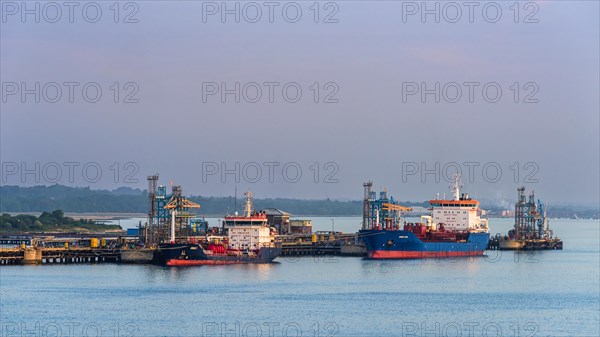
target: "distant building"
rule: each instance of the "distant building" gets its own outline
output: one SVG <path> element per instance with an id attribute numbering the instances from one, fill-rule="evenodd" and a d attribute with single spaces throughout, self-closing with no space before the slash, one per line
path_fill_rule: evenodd
<path id="1" fill-rule="evenodd" d="M 269 227 L 273 227 L 277 229 L 278 234 L 287 234 L 291 231 L 290 226 L 290 214 L 284 211 L 274 208 L 267 208 L 261 211 L 266 214 L 267 219 L 267 223 Z"/>
<path id="2" fill-rule="evenodd" d="M 290 220 L 290 231 L 287 233 L 296 234 L 312 234 L 312 220 L 294 219 L 294 220 Z"/>
<path id="3" fill-rule="evenodd" d="M 515 215 L 515 211 L 513 210 L 502 210 L 501 212 L 501 216 L 504 217 L 514 217 Z"/>

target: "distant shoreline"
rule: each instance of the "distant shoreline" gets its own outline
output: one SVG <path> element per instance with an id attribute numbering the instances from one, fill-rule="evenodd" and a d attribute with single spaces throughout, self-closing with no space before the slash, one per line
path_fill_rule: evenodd
<path id="1" fill-rule="evenodd" d="M 148 199 L 145 191 L 123 187 L 113 191 L 99 190 L 92 190 L 88 188 L 77 188 L 60 185 L 25 187 L 0 185 L 0 212 L 12 214 L 34 214 L 39 215 L 43 211 L 60 210 L 73 217 L 86 217 L 91 219 L 112 220 L 135 217 L 144 219 L 147 215 Z M 280 198 L 254 198 L 254 207 L 257 209 L 274 208 L 282 210 L 296 217 L 304 217 L 361 216 L 363 208 L 363 200 L 338 201 L 329 199 L 315 200 Z M 191 196 L 187 198 L 203 206 L 199 212 L 206 217 L 223 218 L 227 213 L 232 214 L 235 209 L 236 202 L 234 197 L 223 197 Z M 566 205 L 552 204 L 548 208 L 547 218 L 593 218 L 600 218 L 600 208 L 596 205 Z M 504 211 L 513 211 L 513 203 L 502 203 L 480 200 L 481 208 L 486 211 L 488 218 L 501 217 Z M 428 214 L 429 202 L 425 201 L 398 201 L 403 205 L 414 209 L 406 216 Z"/>
<path id="2" fill-rule="evenodd" d="M 141 213 L 130 213 L 100 212 L 84 212 L 80 213 L 72 212 L 65 212 L 64 215 L 70 217 L 77 219 L 82 218 L 94 220 L 114 220 L 128 218 L 134 218 L 147 217 L 147 214 Z M 44 212 L 1 212 L 6 213 L 12 216 L 22 214 L 38 216 Z"/>
<path id="3" fill-rule="evenodd" d="M 142 213 L 126 213 L 104 212 L 84 212 L 80 213 L 72 212 L 65 212 L 65 216 L 71 217 L 77 219 L 81 218 L 93 220 L 113 220 L 137 218 L 146 218 L 148 214 Z M 292 215 L 292 218 L 309 217 L 362 217 L 362 215 L 343 214 L 325 215 L 317 215 L 303 214 L 301 215 Z M 22 214 L 39 216 L 42 212 L 1 212 L 9 214 L 12 216 Z M 200 217 L 211 218 L 223 218 L 225 214 L 199 214 Z M 514 217 L 487 216 L 491 219 L 511 219 Z M 550 220 L 567 219 L 575 220 L 578 218 L 562 218 L 558 217 L 556 218 L 549 218 Z M 579 218 L 579 220 L 600 220 L 599 218 Z M 408 215 L 405 217 L 418 217 L 419 215 L 415 214 L 413 215 Z"/>

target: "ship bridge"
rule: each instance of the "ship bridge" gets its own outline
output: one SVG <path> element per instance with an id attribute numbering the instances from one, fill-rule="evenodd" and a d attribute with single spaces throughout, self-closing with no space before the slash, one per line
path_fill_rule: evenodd
<path id="1" fill-rule="evenodd" d="M 452 230 L 465 230 L 488 231 L 488 220 L 481 218 L 482 213 L 479 207 L 479 202 L 471 197 L 466 193 L 460 194 L 460 184 L 459 186 L 460 176 L 455 174 L 454 179 L 454 183 L 451 187 L 453 191 L 454 199 L 435 199 L 429 200 L 431 207 L 433 221 L 437 224 L 444 224 L 445 227 Z"/>
<path id="2" fill-rule="evenodd" d="M 471 207 L 476 208 L 480 205 L 478 201 L 473 199 L 465 200 L 448 200 L 432 199 L 434 200 L 429 200 L 430 205 L 433 207 Z"/>

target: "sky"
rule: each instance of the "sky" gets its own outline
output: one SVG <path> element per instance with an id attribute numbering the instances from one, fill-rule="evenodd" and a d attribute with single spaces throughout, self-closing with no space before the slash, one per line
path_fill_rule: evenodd
<path id="1" fill-rule="evenodd" d="M 526 186 L 547 202 L 596 203 L 600 200 L 599 2 L 593 1 L 482 2 L 426 2 L 379 1 L 215 2 L 184 1 L 82 2 L 66 3 L 27 2 L 24 9 L 20 2 L 2 1 L 0 60 L 2 89 L 0 139 L 3 185 L 63 184 L 109 190 L 120 186 L 146 188 L 146 175 L 160 174 L 160 183 L 182 185 L 185 194 L 224 196 L 251 189 L 257 197 L 362 199 L 362 183 L 372 179 L 375 190 L 386 189 L 399 200 L 423 200 L 447 193 L 453 173 L 461 172 L 463 190 L 478 198 L 513 203 L 519 186 Z"/>

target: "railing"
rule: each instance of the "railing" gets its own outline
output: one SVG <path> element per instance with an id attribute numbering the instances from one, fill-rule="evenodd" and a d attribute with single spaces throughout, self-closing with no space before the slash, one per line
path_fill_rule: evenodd
<path id="1" fill-rule="evenodd" d="M 0 252 L 18 252 L 22 250 L 18 247 L 9 248 L 7 247 L 0 247 Z"/>

